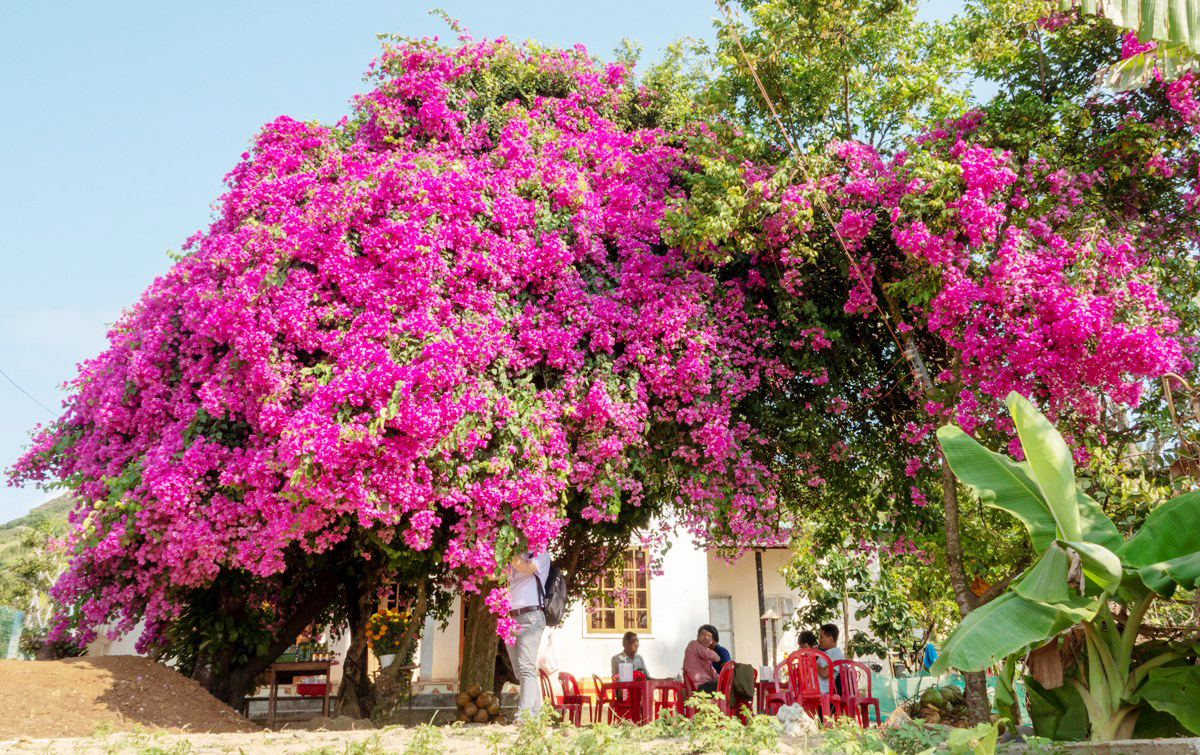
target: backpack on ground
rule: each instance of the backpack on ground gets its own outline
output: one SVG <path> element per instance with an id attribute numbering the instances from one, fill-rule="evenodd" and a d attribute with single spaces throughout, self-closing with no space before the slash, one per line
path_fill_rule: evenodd
<path id="1" fill-rule="evenodd" d="M 538 588 L 539 602 L 542 608 L 547 626 L 558 626 L 561 622 L 566 609 L 567 597 L 567 586 L 560 570 L 552 563 L 549 568 L 545 586 L 535 572 Z"/>

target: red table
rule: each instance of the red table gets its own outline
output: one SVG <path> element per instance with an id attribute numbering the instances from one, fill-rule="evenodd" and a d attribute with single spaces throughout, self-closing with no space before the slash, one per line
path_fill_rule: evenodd
<path id="1" fill-rule="evenodd" d="M 666 689 L 675 689 L 676 711 L 682 715 L 682 699 L 683 683 L 672 679 L 645 679 L 628 682 L 606 682 L 602 683 L 603 690 L 628 691 L 631 697 L 632 709 L 640 714 L 634 722 L 640 724 L 645 724 L 654 720 L 654 704 L 655 690 Z"/>
<path id="2" fill-rule="evenodd" d="M 786 685 L 780 685 L 774 681 L 769 680 L 765 681 L 757 681 L 755 685 L 756 693 L 756 711 L 759 713 L 766 713 L 766 704 L 768 696 L 781 690 L 786 690 Z"/>

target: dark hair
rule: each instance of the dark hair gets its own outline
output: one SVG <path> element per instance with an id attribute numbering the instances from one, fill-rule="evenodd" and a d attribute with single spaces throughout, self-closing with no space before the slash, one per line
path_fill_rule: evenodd
<path id="1" fill-rule="evenodd" d="M 814 646 L 817 644 L 817 638 L 815 634 L 808 630 L 803 630 L 799 636 L 799 643 Z"/>
<path id="2" fill-rule="evenodd" d="M 821 625 L 820 630 L 823 634 L 830 636 L 835 642 L 838 638 L 839 630 L 836 624 L 829 623 Z"/>
<path id="3" fill-rule="evenodd" d="M 712 625 L 710 624 L 700 625 L 699 629 L 709 632 L 712 635 L 714 643 L 719 643 L 719 634 L 717 629 Z"/>
<path id="4" fill-rule="evenodd" d="M 637 633 L 632 631 L 627 631 L 623 636 L 623 644 L 627 644 L 638 637 Z"/>

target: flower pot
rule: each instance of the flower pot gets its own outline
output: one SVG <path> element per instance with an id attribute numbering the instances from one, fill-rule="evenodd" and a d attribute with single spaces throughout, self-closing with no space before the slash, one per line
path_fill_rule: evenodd
<path id="1" fill-rule="evenodd" d="M 391 665 L 395 660 L 397 654 L 391 653 L 387 654 L 382 654 L 378 656 L 381 668 L 385 668 Z"/>

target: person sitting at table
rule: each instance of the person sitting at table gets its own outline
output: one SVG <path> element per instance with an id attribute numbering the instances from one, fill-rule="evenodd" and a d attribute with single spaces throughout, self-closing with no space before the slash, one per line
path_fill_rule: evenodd
<path id="1" fill-rule="evenodd" d="M 644 678 L 650 678 L 644 661 L 638 652 L 640 643 L 636 632 L 629 631 L 624 634 L 622 641 L 623 652 L 614 655 L 611 660 L 612 675 L 615 680 L 618 676 L 619 664 L 624 663 L 632 663 L 635 674 L 640 671 Z"/>
<path id="2" fill-rule="evenodd" d="M 845 656 L 841 648 L 837 644 L 839 632 L 837 625 L 832 623 L 828 623 L 821 626 L 818 642 L 819 649 L 824 652 L 831 662 L 843 660 Z M 833 694 L 841 694 L 841 685 L 839 675 L 827 667 L 824 660 L 818 658 L 817 662 L 818 668 L 818 681 L 821 694 L 831 694 L 830 673 L 834 676 Z"/>
<path id="3" fill-rule="evenodd" d="M 720 661 L 720 655 L 711 647 L 717 643 L 714 636 L 715 630 L 709 631 L 709 624 L 699 627 L 696 640 L 690 641 L 685 650 L 681 672 L 691 680 L 697 691 L 707 692 L 711 693 L 716 691 L 718 674 L 714 667 L 716 662 Z"/>
<path id="4" fill-rule="evenodd" d="M 815 634 L 807 629 L 799 633 L 799 647 L 802 649 L 817 649 L 817 638 Z"/>
<path id="5" fill-rule="evenodd" d="M 719 674 L 726 663 L 731 662 L 731 655 L 728 650 L 719 644 L 719 634 L 717 629 L 711 624 L 702 625 L 701 629 L 710 633 L 713 639 L 711 649 L 718 654 L 718 660 L 713 662 L 713 666 L 716 673 Z"/>

